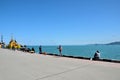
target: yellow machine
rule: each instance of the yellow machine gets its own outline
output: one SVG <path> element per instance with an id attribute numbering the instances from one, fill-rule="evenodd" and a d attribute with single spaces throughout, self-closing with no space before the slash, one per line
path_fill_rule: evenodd
<path id="1" fill-rule="evenodd" d="M 17 41 L 16 40 L 11 39 L 11 41 L 9 43 L 8 48 L 13 49 L 11 48 L 18 49 L 22 47 L 17 43 Z"/>

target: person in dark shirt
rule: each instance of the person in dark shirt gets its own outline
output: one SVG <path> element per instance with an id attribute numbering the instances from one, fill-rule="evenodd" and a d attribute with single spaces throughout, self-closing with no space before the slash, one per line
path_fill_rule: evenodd
<path id="1" fill-rule="evenodd" d="M 96 60 L 100 59 L 100 52 L 97 50 L 94 55 L 94 59 Z"/>
<path id="2" fill-rule="evenodd" d="M 42 54 L 42 46 L 40 44 L 39 49 L 39 54 Z"/>
<path id="3" fill-rule="evenodd" d="M 62 55 L 62 46 L 60 44 L 58 48 L 60 55 L 61 57 Z"/>
<path id="4" fill-rule="evenodd" d="M 33 47 L 32 49 L 33 53 L 35 53 L 35 49 Z"/>

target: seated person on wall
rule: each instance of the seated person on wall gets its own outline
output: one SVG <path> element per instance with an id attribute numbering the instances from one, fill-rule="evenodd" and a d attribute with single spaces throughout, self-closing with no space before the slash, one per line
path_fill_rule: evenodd
<path id="1" fill-rule="evenodd" d="M 31 53 L 35 53 L 35 49 L 33 47 L 31 50 Z"/>
<path id="2" fill-rule="evenodd" d="M 99 60 L 100 58 L 100 52 L 97 50 L 94 55 L 94 60 Z"/>

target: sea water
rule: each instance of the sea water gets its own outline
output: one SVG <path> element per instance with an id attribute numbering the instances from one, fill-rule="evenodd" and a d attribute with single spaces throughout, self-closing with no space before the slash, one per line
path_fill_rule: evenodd
<path id="1" fill-rule="evenodd" d="M 100 53 L 101 58 L 104 59 L 111 59 L 120 60 L 120 45 L 78 45 L 80 46 L 76 45 L 70 45 L 68 46 L 62 46 L 63 50 L 62 48 L 62 54 L 64 55 L 75 56 L 79 56 L 91 58 L 93 57 L 95 52 L 98 50 Z M 55 54 L 59 54 L 59 52 L 57 48 L 59 46 L 42 46 L 42 52 L 45 52 Z M 27 46 L 30 48 L 34 47 L 33 48 L 35 49 L 36 53 L 39 53 L 39 46 Z"/>

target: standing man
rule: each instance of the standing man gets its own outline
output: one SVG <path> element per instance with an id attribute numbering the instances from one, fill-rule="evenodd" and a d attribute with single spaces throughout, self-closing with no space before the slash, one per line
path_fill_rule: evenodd
<path id="1" fill-rule="evenodd" d="M 39 54 L 42 54 L 42 46 L 40 44 L 39 49 Z"/>
<path id="2" fill-rule="evenodd" d="M 60 44 L 58 48 L 60 55 L 61 57 L 62 55 L 62 46 Z"/>

